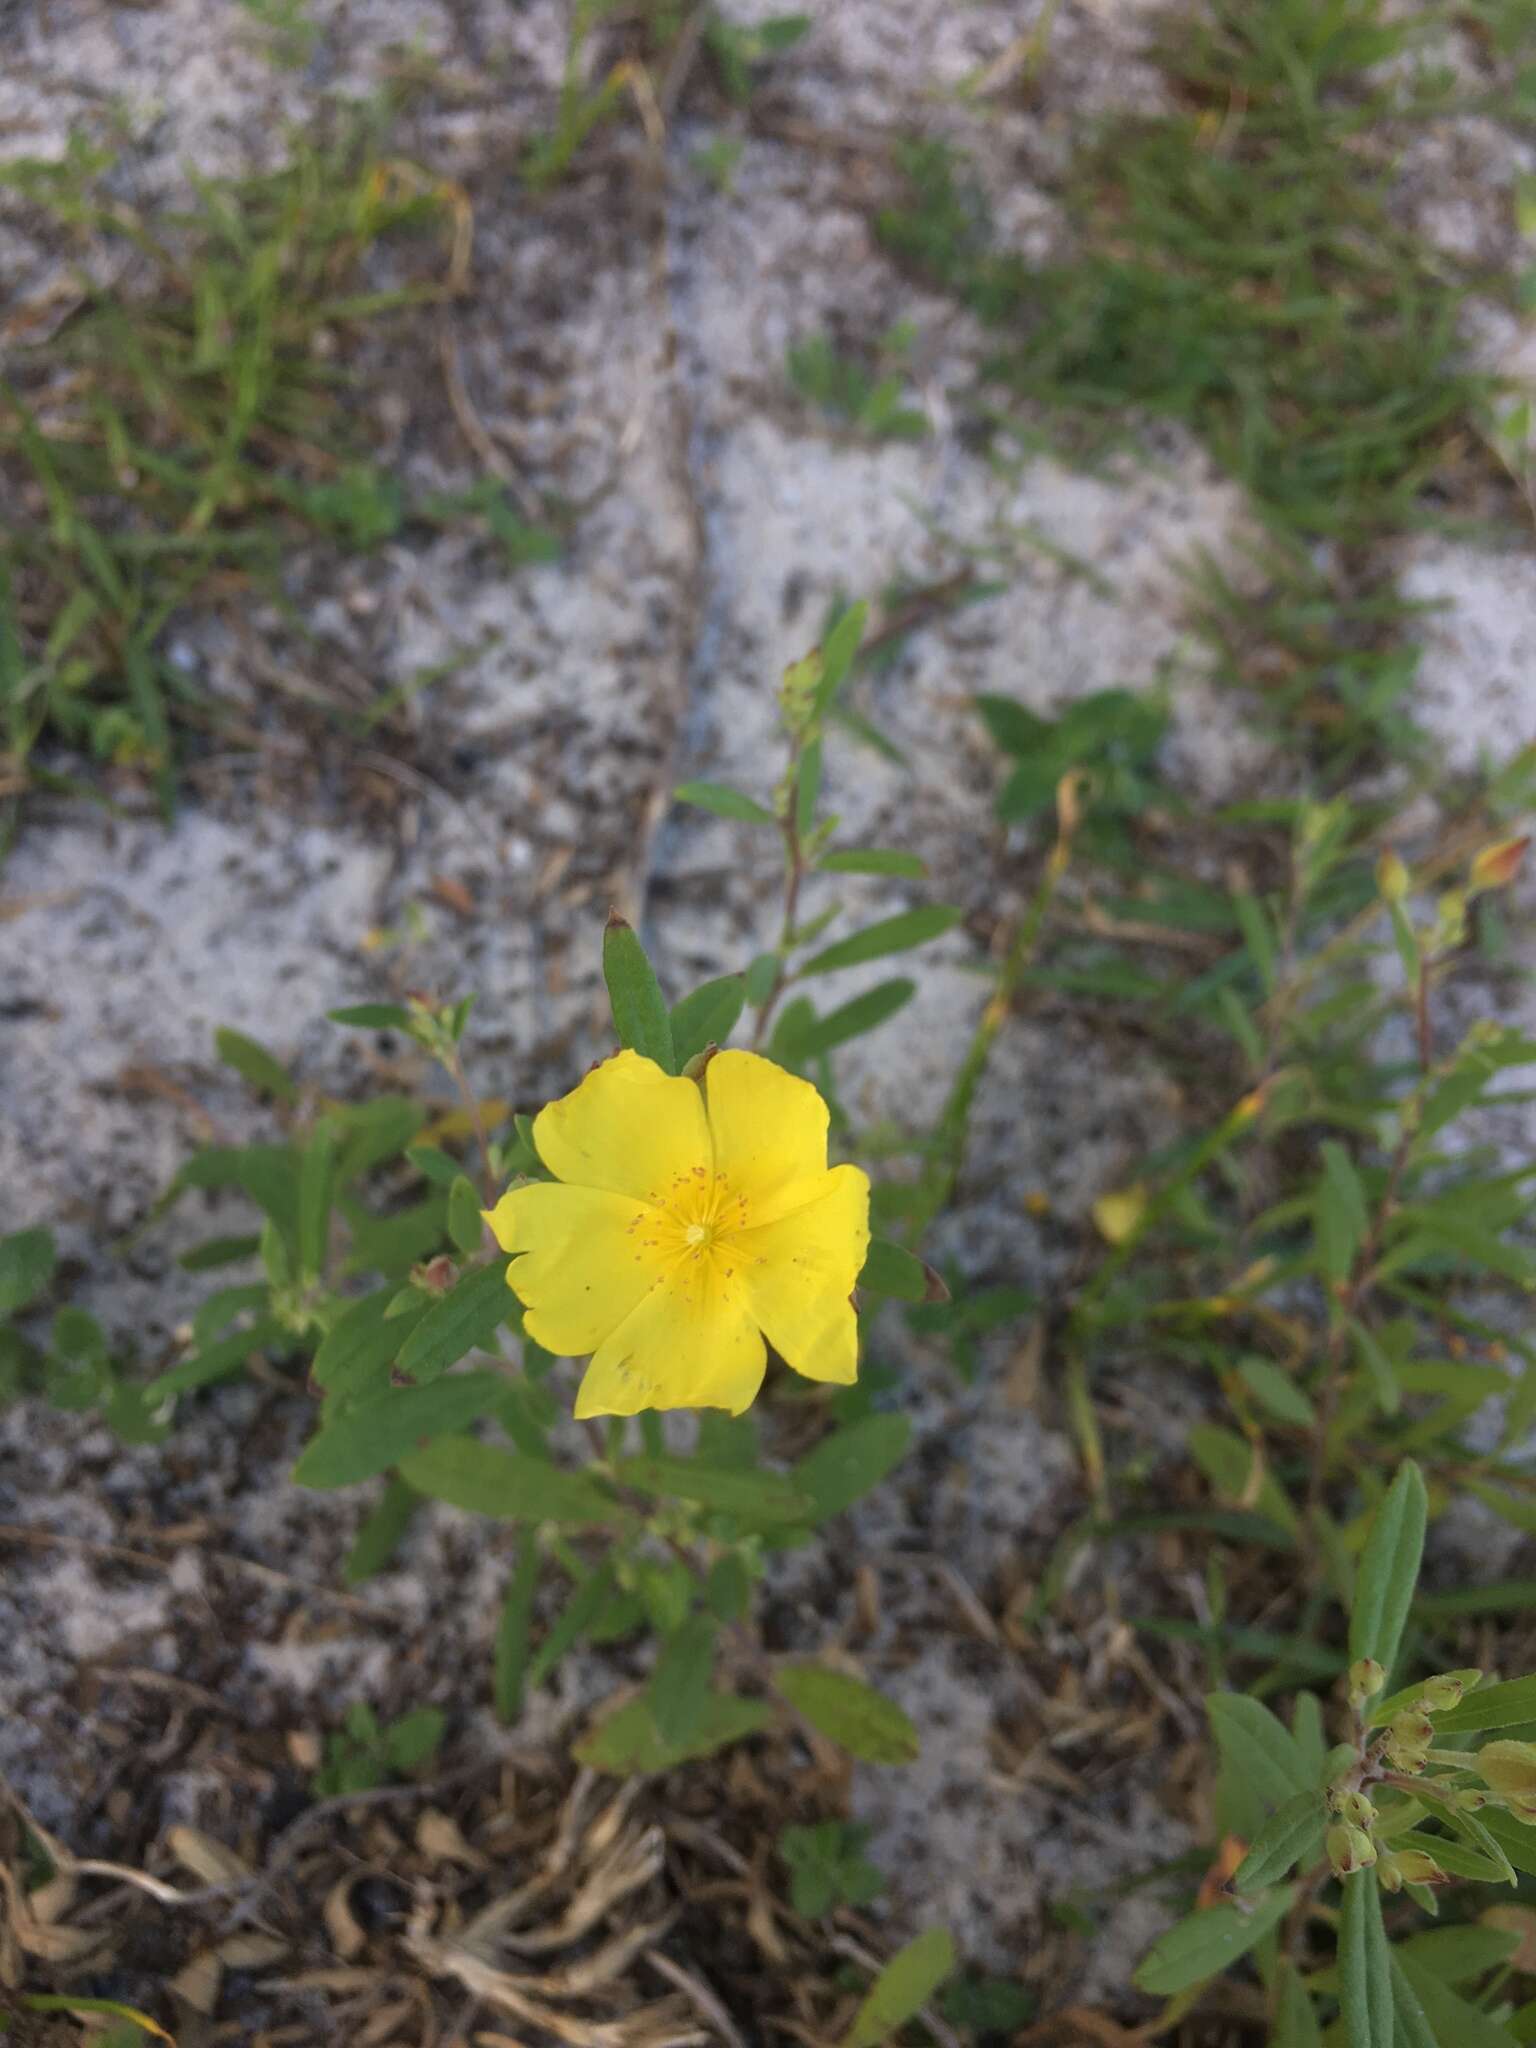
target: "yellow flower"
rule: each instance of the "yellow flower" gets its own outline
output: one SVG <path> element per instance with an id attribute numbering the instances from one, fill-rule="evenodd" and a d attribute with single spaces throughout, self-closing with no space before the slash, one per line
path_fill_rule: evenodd
<path id="1" fill-rule="evenodd" d="M 754 1053 L 724 1050 L 709 1061 L 700 1081 L 669 1076 L 655 1063 L 627 1049 L 605 1061 L 534 1120 L 538 1155 L 556 1179 L 513 1187 L 486 1217 L 500 1246 L 515 1256 L 507 1272 L 534 1342 L 562 1355 L 593 1354 L 575 1403 L 577 1418 L 697 1405 L 743 1411 L 759 1391 L 766 1365 L 765 1336 L 791 1367 L 809 1378 L 846 1384 L 856 1377 L 858 1333 L 850 1296 L 868 1248 L 869 1179 L 851 1164 L 827 1169 L 828 1109 L 815 1088 Z"/>

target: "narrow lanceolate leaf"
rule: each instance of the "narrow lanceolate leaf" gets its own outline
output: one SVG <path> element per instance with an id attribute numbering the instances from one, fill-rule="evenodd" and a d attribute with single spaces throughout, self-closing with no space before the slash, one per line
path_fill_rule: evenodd
<path id="1" fill-rule="evenodd" d="M 846 1510 L 883 1480 L 904 1457 L 910 1442 L 912 1426 L 908 1415 L 875 1414 L 833 1431 L 800 1461 L 793 1472 L 793 1484 L 813 1500 L 815 1521 L 822 1522 Z"/>
<path id="2" fill-rule="evenodd" d="M 169 1397 L 218 1382 L 239 1372 L 252 1355 L 293 1341 L 287 1331 L 274 1319 L 265 1319 L 201 1347 L 191 1356 L 151 1381 L 143 1390 L 143 1401 L 152 1408 Z"/>
<path id="3" fill-rule="evenodd" d="M 215 1031 L 215 1047 L 218 1058 L 237 1072 L 254 1088 L 284 1102 L 294 1102 L 298 1093 L 296 1085 L 284 1066 L 263 1046 L 234 1029 L 222 1028 Z"/>
<path id="4" fill-rule="evenodd" d="M 881 1970 L 842 2043 L 842 2048 L 880 2048 L 921 2011 L 956 1967 L 954 1942 L 947 1930 L 934 1927 L 915 1938 Z"/>
<path id="5" fill-rule="evenodd" d="M 1396 1370 L 1386 1350 L 1366 1325 L 1354 1318 L 1349 1318 L 1349 1329 L 1354 1339 L 1356 1351 L 1364 1368 L 1377 1406 L 1385 1414 L 1396 1414 L 1401 1404 L 1401 1389 Z"/>
<path id="6" fill-rule="evenodd" d="M 322 1123 L 309 1139 L 300 1158 L 297 1198 L 297 1240 L 301 1275 L 311 1279 L 321 1276 L 325 1269 L 334 1186 L 335 1158 L 335 1133 L 330 1125 Z"/>
<path id="7" fill-rule="evenodd" d="M 713 1615 L 696 1611 L 666 1637 L 645 1694 L 661 1741 L 669 1748 L 685 1747 L 696 1738 L 708 1709 L 717 1630 Z"/>
<path id="8" fill-rule="evenodd" d="M 1338 1953 L 1340 2004 L 1348 2048 L 1394 2048 L 1394 2008 L 1391 1979 L 1391 1955 L 1382 1922 L 1379 1894 L 1374 1869 L 1365 1869 L 1343 1880 Z"/>
<path id="9" fill-rule="evenodd" d="M 942 935 L 956 924 L 962 914 L 957 907 L 935 905 L 918 908 L 887 918 L 814 954 L 799 970 L 806 976 L 858 965 L 897 952 L 908 950 Z"/>
<path id="10" fill-rule="evenodd" d="M 506 1280 L 507 1260 L 500 1257 L 462 1277 L 452 1291 L 431 1307 L 400 1349 L 398 1369 L 419 1383 L 436 1378 L 474 1349 L 489 1346 L 498 1327 L 512 1310 L 515 1302 Z"/>
<path id="11" fill-rule="evenodd" d="M 413 1020 L 410 1011 L 403 1006 L 383 1003 L 364 1003 L 326 1012 L 330 1021 L 357 1028 L 409 1030 Z"/>
<path id="12" fill-rule="evenodd" d="M 1416 1463 L 1406 1460 L 1376 1513 L 1358 1567 L 1349 1639 L 1351 1661 L 1372 1657 L 1389 1672 L 1393 1667 L 1417 1582 L 1427 1518 L 1427 1502 L 1423 1481 Z"/>
<path id="13" fill-rule="evenodd" d="M 763 1730 L 771 1716 L 764 1702 L 711 1693 L 706 1699 L 695 1732 L 685 1745 L 668 1745 L 659 1734 L 648 1701 L 641 1695 L 605 1719 L 592 1733 L 573 1746 L 574 1759 L 588 1768 L 624 1776 L 658 1772 L 704 1755 Z"/>
<path id="14" fill-rule="evenodd" d="M 732 974 L 707 982 L 674 1005 L 671 1014 L 674 1054 L 679 1070 L 711 1044 L 723 1047 L 738 1021 L 746 1001 L 746 988 L 743 976 Z"/>
<path id="15" fill-rule="evenodd" d="M 494 1407 L 507 1384 L 499 1373 L 483 1372 L 455 1376 L 425 1385 L 402 1388 L 388 1387 L 366 1396 L 320 1429 L 297 1462 L 293 1477 L 299 1483 L 323 1490 L 353 1484 L 396 1466 L 422 1441 L 462 1428 Z"/>
<path id="16" fill-rule="evenodd" d="M 1389 1950 L 1390 1978 L 1394 1991 L 1398 1977 L 1404 1982 L 1405 1990 L 1417 2004 L 1428 2029 L 1428 2038 L 1443 2048 L 1514 2048 L 1515 2036 L 1449 1987 L 1445 1980 L 1405 1948 L 1394 1951 Z M 1413 2036 L 1404 2030 L 1396 2036 L 1396 2048 L 1407 2048 Z M 1400 2003 L 1394 1999 L 1394 2012 L 1400 2012 L 1408 2005 L 1405 1997 Z"/>
<path id="17" fill-rule="evenodd" d="M 941 1276 L 923 1261 L 892 1241 L 877 1237 L 871 1239 L 865 1262 L 856 1284 L 863 1292 L 917 1302 L 942 1302 L 949 1299 L 949 1291 Z"/>
<path id="18" fill-rule="evenodd" d="M 807 1721 L 854 1756 L 869 1762 L 896 1764 L 913 1761 L 919 1753 L 919 1735 L 906 1713 L 893 1701 L 853 1677 L 819 1664 L 782 1665 L 774 1674 L 775 1688 Z"/>
<path id="19" fill-rule="evenodd" d="M 427 1305 L 423 1295 L 421 1309 L 392 1317 L 388 1313 L 397 1290 L 388 1286 L 349 1305 L 320 1343 L 310 1371 L 316 1383 L 337 1394 L 351 1396 L 363 1392 L 371 1383 L 382 1382 L 402 1345 L 414 1329 Z"/>
<path id="20" fill-rule="evenodd" d="M 1282 1887 L 1265 1895 L 1248 1908 L 1227 1902 L 1195 1911 L 1178 1922 L 1157 1941 L 1132 1976 L 1136 1987 L 1153 1996 L 1170 1996 L 1221 1973 L 1256 1944 L 1283 1919 L 1295 1895 L 1295 1886 Z"/>
<path id="21" fill-rule="evenodd" d="M 829 631 L 821 647 L 821 672 L 813 702 L 813 718 L 819 722 L 829 713 L 852 666 L 861 640 L 868 610 L 867 603 L 860 601 L 843 613 Z"/>
<path id="22" fill-rule="evenodd" d="M 703 808 L 720 817 L 738 821 L 771 826 L 776 823 L 773 813 L 755 800 L 731 787 L 705 780 L 696 780 L 678 786 L 673 793 L 677 801 Z"/>
<path id="23" fill-rule="evenodd" d="M 484 1243 L 485 1229 L 479 1196 L 472 1182 L 463 1174 L 456 1172 L 449 1186 L 448 1205 L 448 1231 L 460 1252 L 468 1256 L 478 1253 Z"/>
<path id="24" fill-rule="evenodd" d="M 505 1724 L 515 1723 L 522 1715 L 528 1670 L 530 1631 L 540 1563 L 538 1544 L 533 1531 L 523 1531 L 519 1539 L 519 1549 L 503 1603 L 495 1641 L 493 1679 L 494 1700 L 497 1717 Z"/>
<path id="25" fill-rule="evenodd" d="M 611 913 L 603 938 L 603 970 L 619 1044 L 655 1061 L 669 1075 L 677 1072 L 670 1016 L 654 972 L 637 935 L 626 921 Z"/>
<path id="26" fill-rule="evenodd" d="M 1341 1281 L 1347 1277 L 1370 1225 L 1364 1192 L 1357 1171 L 1348 1155 L 1336 1141 L 1327 1141 L 1322 1145 L 1323 1169 L 1316 1195 L 1315 1225 L 1322 1271 L 1330 1280 Z"/>
<path id="27" fill-rule="evenodd" d="M 470 1512 L 511 1520 L 583 1526 L 620 1523 L 627 1517 L 591 1478 L 561 1470 L 542 1460 L 502 1450 L 465 1435 L 444 1435 L 399 1459 L 401 1475 L 420 1492 Z M 424 1391 L 437 1391 L 460 1383 L 450 1379 Z"/>
<path id="28" fill-rule="evenodd" d="M 904 1007 L 914 996 L 917 986 L 908 978 L 896 978 L 883 982 L 823 1016 L 811 1018 L 793 1033 L 785 1049 L 787 1056 L 801 1062 L 823 1054 L 878 1027 Z"/>
<path id="29" fill-rule="evenodd" d="M 56 1258 L 54 1241 L 47 1229 L 33 1228 L 0 1239 L 0 1315 L 9 1316 L 18 1312 L 41 1293 L 52 1277 Z"/>
<path id="30" fill-rule="evenodd" d="M 1536 1676 L 1502 1683 L 1491 1684 L 1475 1692 L 1469 1692 L 1455 1707 L 1436 1713 L 1435 1720 L 1436 1734 L 1480 1732 L 1536 1721 Z"/>
<path id="31" fill-rule="evenodd" d="M 1283 1960 L 1278 1967 L 1273 2048 L 1321 2048 L 1322 2032 L 1312 2001 L 1294 1965 Z"/>
<path id="32" fill-rule="evenodd" d="M 822 869 L 829 872 L 878 874 L 921 880 L 927 873 L 925 863 L 916 855 L 892 849 L 840 849 L 823 854 L 819 864 Z"/>
<path id="33" fill-rule="evenodd" d="M 1442 2048 L 1414 1988 L 1398 1956 L 1393 1954 L 1390 1961 L 1390 1973 L 1394 2021 L 1394 2048 Z"/>
<path id="34" fill-rule="evenodd" d="M 804 1522 L 813 1511 L 812 1499 L 785 1476 L 752 1468 L 738 1469 L 709 1465 L 695 1459 L 639 1456 L 622 1460 L 615 1469 L 620 1482 L 655 1495 L 685 1500 L 748 1520 L 765 1524 Z"/>
<path id="35" fill-rule="evenodd" d="M 343 1581 L 349 1586 L 358 1584 L 380 1571 L 393 1555 L 421 1501 L 417 1493 L 398 1478 L 391 1478 L 379 1503 L 360 1529 L 343 1567 Z"/>
<path id="36" fill-rule="evenodd" d="M 1287 1876 L 1299 1862 L 1304 1868 L 1314 1862 L 1322 1848 L 1326 1819 L 1321 1794 L 1315 1791 L 1304 1791 L 1291 1798 L 1266 1821 L 1233 1877 L 1234 1888 L 1241 1893 L 1254 1893 Z"/>
<path id="37" fill-rule="evenodd" d="M 1244 1694 L 1220 1693 L 1207 1696 L 1206 1704 L 1211 1726 L 1224 1763 L 1268 1805 L 1281 1807 L 1300 1792 L 1313 1790 L 1303 1757 L 1292 1733 L 1260 1702 Z"/>

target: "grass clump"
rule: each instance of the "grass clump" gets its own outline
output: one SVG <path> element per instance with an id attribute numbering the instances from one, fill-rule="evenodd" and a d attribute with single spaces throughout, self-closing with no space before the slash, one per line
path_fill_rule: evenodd
<path id="1" fill-rule="evenodd" d="M 46 732 L 100 759 L 146 768 L 169 791 L 177 721 L 207 722 L 193 685 L 166 656 L 166 627 L 193 602 L 275 577 L 287 548 L 306 532 L 362 549 L 391 536 L 404 516 L 398 484 L 373 461 L 346 391 L 345 342 L 364 325 L 443 291 L 438 283 L 372 287 L 368 257 L 391 231 L 443 221 L 448 195 L 414 167 L 383 154 L 373 124 L 354 119 L 331 139 L 304 139 L 274 172 L 235 180 L 196 180 L 189 210 L 152 219 L 117 195 L 113 154 L 76 139 L 61 162 L 16 162 L 2 180 L 48 240 L 62 240 L 74 256 L 68 298 L 21 311 L 10 379 L 0 385 L 0 468 L 14 511 L 8 549 L 0 561 L 0 742 L 9 757 L 11 790 L 28 786 L 30 752 Z"/>

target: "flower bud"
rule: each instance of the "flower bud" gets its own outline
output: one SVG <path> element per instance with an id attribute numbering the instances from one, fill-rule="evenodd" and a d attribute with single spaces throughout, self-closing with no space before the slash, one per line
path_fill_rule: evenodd
<path id="1" fill-rule="evenodd" d="M 1434 1737 L 1433 1725 L 1427 1716 L 1414 1708 L 1395 1715 L 1388 1726 L 1386 1753 L 1395 1770 L 1417 1775 L 1424 1768 Z"/>
<path id="2" fill-rule="evenodd" d="M 1536 1743 L 1507 1739 L 1487 1744 L 1471 1761 L 1472 1768 L 1494 1792 L 1510 1798 L 1536 1799 Z"/>
<path id="3" fill-rule="evenodd" d="M 1409 1848 L 1382 1855 L 1377 1867 L 1379 1882 L 1386 1891 L 1396 1893 L 1405 1883 L 1433 1886 L 1448 1883 L 1449 1877 L 1426 1851 Z"/>
<path id="4" fill-rule="evenodd" d="M 1449 1709 L 1460 1703 L 1471 1677 L 1470 1673 L 1458 1671 L 1436 1675 L 1424 1681 L 1415 1704 L 1420 1711 L 1429 1714 Z"/>
<path id="5" fill-rule="evenodd" d="M 1325 1836 L 1326 1851 L 1335 1876 L 1342 1878 L 1377 1864 L 1377 1850 L 1371 1836 L 1361 1828 L 1345 1822 L 1339 1822 L 1329 1828 Z"/>
<path id="6" fill-rule="evenodd" d="M 1454 1790 L 1450 1797 L 1450 1803 L 1459 1810 L 1470 1812 L 1478 1811 L 1488 1804 L 1488 1795 L 1475 1787 L 1462 1787 Z"/>
<path id="7" fill-rule="evenodd" d="M 1517 876 L 1530 842 L 1529 835 L 1498 842 L 1483 849 L 1473 859 L 1470 876 L 1470 887 L 1473 892 L 1507 886 Z"/>
<path id="8" fill-rule="evenodd" d="M 1381 854 L 1377 864 L 1376 875 L 1377 886 L 1380 894 L 1388 902 L 1402 902 L 1411 887 L 1408 868 L 1394 849 L 1388 849 Z"/>
<path id="9" fill-rule="evenodd" d="M 1348 1676 L 1348 1696 L 1351 1707 L 1358 1710 L 1381 1690 L 1386 1680 L 1386 1673 L 1380 1662 L 1373 1658 L 1363 1658 L 1350 1665 Z"/>
<path id="10" fill-rule="evenodd" d="M 1355 1826 L 1369 1830 L 1376 1817 L 1376 1810 L 1369 1798 L 1362 1791 L 1354 1790 L 1344 1794 L 1337 1803 L 1337 1811 L 1341 1819 Z"/>

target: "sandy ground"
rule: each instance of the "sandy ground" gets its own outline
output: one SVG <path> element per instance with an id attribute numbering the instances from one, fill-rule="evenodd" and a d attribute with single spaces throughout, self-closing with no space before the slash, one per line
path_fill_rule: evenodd
<path id="1" fill-rule="evenodd" d="M 1044 247 L 1059 230 L 1046 178 L 1088 111 L 1157 99 L 1136 7 L 1064 8 L 1044 107 L 967 113 L 942 91 L 1005 50 L 1028 9 L 847 0 L 825 7 L 753 118 L 684 107 L 660 165 L 629 130 L 546 201 L 522 199 L 507 169 L 560 71 L 564 30 L 553 6 L 344 4 L 308 72 L 274 71 L 239 6 L 204 0 L 119 9 L 22 4 L 0 96 L 0 150 L 47 155 L 73 126 L 123 108 L 137 192 L 173 195 L 186 171 L 243 168 L 327 94 L 368 90 L 410 46 L 457 85 L 411 113 L 404 150 L 465 182 L 476 200 L 475 293 L 454 313 L 451 338 L 476 409 L 530 487 L 592 500 L 561 563 L 512 573 L 464 537 L 406 540 L 344 566 L 293 562 L 316 639 L 308 648 L 259 611 L 245 623 L 271 660 L 317 675 L 333 660 L 383 690 L 452 655 L 462 665 L 413 704 L 413 741 L 344 765 L 266 716 L 267 744 L 202 762 L 174 826 L 60 805 L 36 817 L 6 869 L 0 940 L 0 1227 L 53 1218 L 88 1302 L 154 1360 L 196 1295 L 172 1255 L 207 1226 L 192 1209 L 123 1248 L 207 1117 L 231 1134 L 263 1123 L 211 1052 L 214 1027 L 237 1025 L 329 1088 L 368 1086 L 368 1047 L 318 1021 L 327 1005 L 411 987 L 480 993 L 467 1051 L 480 1086 L 530 1106 L 567 1084 L 601 1045 L 597 933 L 611 901 L 635 913 L 676 988 L 740 964 L 775 931 L 775 878 L 745 829 L 669 808 L 669 788 L 694 773 L 762 789 L 773 772 L 774 684 L 838 597 L 941 580 L 980 547 L 1003 592 L 919 630 L 859 701 L 909 757 L 901 770 L 846 739 L 830 752 L 830 792 L 850 840 L 914 847 L 967 918 L 933 953 L 919 1000 L 847 1062 L 847 1098 L 858 1115 L 922 1123 L 983 996 L 979 950 L 1023 872 L 989 817 L 996 764 L 967 701 L 980 688 L 1050 711 L 1091 689 L 1175 680 L 1174 769 L 1205 800 L 1244 794 L 1284 770 L 1205 683 L 1183 616 L 1182 561 L 1198 548 L 1234 562 L 1250 517 L 1196 447 L 1160 430 L 1144 459 L 1089 478 L 1042 457 L 1007 473 L 969 448 L 952 415 L 979 348 L 967 319 L 897 276 L 871 237 L 872 133 L 963 132 L 989 168 L 1002 221 Z M 499 1543 L 446 1509 L 423 1518 L 396 1569 L 349 1608 L 322 1595 L 369 1501 L 289 1488 L 307 1404 L 244 1384 L 196 1405 L 165 1452 L 125 1451 L 99 1426 L 24 1409 L 0 1418 L 0 1520 L 130 1546 L 137 1528 L 197 1525 L 157 1575 L 64 1547 L 11 1548 L 0 1593 L 0 1763 L 46 1822 L 96 1851 L 114 1839 L 113 1756 L 191 1710 L 161 1681 L 194 1678 L 245 1726 L 316 1727 L 359 1693 L 386 1705 L 439 1701 L 490 1742 L 486 1652 L 505 1566 Z M 973 1389 L 893 1321 L 878 1334 L 920 1432 L 904 1476 L 857 1519 L 857 1552 L 879 1582 L 878 1620 L 855 1616 L 851 1577 L 803 1559 L 774 1593 L 786 1640 L 840 1633 L 925 1732 L 923 1760 L 906 1773 L 860 1770 L 852 1795 L 889 1877 L 894 1928 L 947 1917 L 982 1961 L 1016 1965 L 1044 1903 L 1143 1869 L 1189 1840 L 1165 1759 L 1187 1728 L 1119 1756 L 1051 1727 L 1056 1772 L 1018 1767 L 1066 1673 L 1087 1707 L 1155 1715 L 1123 1634 L 1060 1632 L 1024 1659 L 969 1621 L 963 1596 L 1027 1580 L 1079 1503 L 1074 1459 L 1051 1402 L 1021 1395 L 1005 1335 Z M 967 1197 L 943 1248 L 981 1279 L 1048 1279 L 1071 1223 L 1174 1123 L 1177 1105 L 1152 1061 L 1040 1016 L 1009 1027 L 979 1104 Z M 1423 541 L 1405 561 L 1407 594 L 1437 600 L 1415 710 L 1461 767 L 1536 737 L 1536 570 L 1529 551 Z M 912 320 L 915 393 L 932 429 L 918 444 L 873 444 L 832 431 L 787 388 L 784 348 L 833 317 L 854 335 Z M 368 390 L 413 481 L 468 484 L 480 471 L 426 359 L 388 395 Z M 249 638 L 214 618 L 186 622 L 180 657 L 220 696 L 262 704 Z M 1160 1910 L 1139 1895 L 1106 1911 L 1082 1986 L 1120 1983 Z M 533 1706 L 521 1739 L 555 1729 L 614 1682 L 615 1666 L 585 1659 Z M 744 144 L 726 194 L 688 167 L 720 127 Z M 167 1769 L 161 1822 L 199 1812 L 201 1776 Z M 48 261 L 10 225 L 0 248 L 35 286 Z M 912 892 L 863 882 L 848 897 L 877 913 Z"/>

